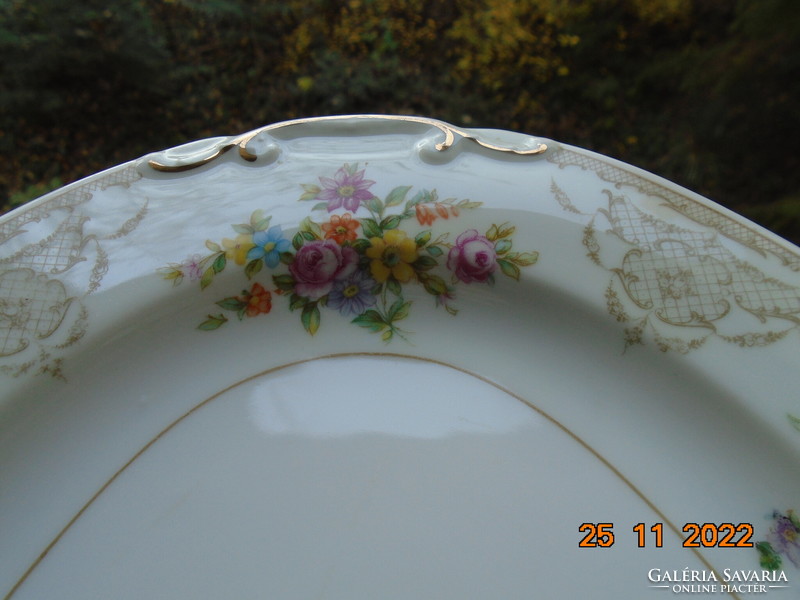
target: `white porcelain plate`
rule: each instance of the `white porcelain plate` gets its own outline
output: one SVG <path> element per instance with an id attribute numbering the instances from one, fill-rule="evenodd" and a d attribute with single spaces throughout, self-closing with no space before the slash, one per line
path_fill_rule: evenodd
<path id="1" fill-rule="evenodd" d="M 566 145 L 502 131 L 464 130 L 417 117 L 355 116 L 283 122 L 242 136 L 197 142 L 115 168 L 50 194 L 2 218 L 0 228 L 0 593 L 7 599 L 520 598 L 661 598 L 678 595 L 797 597 L 800 592 L 800 335 L 800 250 L 706 199 L 633 167 Z"/>

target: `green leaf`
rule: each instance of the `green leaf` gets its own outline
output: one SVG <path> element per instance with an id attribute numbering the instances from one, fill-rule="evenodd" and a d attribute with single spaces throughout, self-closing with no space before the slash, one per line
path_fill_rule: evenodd
<path id="1" fill-rule="evenodd" d="M 236 297 L 229 297 L 214 303 L 217 305 L 226 310 L 234 311 L 238 311 L 247 306 L 247 302 L 244 301 Z"/>
<path id="2" fill-rule="evenodd" d="M 287 265 L 291 265 L 293 263 L 294 259 L 294 254 L 291 254 L 293 253 L 287 251 L 280 254 L 280 262 Z"/>
<path id="3" fill-rule="evenodd" d="M 529 266 L 534 264 L 538 261 L 539 253 L 537 252 L 523 252 L 515 255 L 513 259 L 514 263 L 520 266 Z"/>
<path id="4" fill-rule="evenodd" d="M 223 248 L 216 243 L 215 243 L 209 240 L 208 239 L 205 243 L 206 247 L 213 252 L 221 252 Z"/>
<path id="5" fill-rule="evenodd" d="M 407 317 L 410 311 L 411 301 L 405 301 L 405 303 L 401 297 L 392 306 L 389 310 L 387 317 L 388 317 L 389 322 L 393 322 L 401 320 Z"/>
<path id="6" fill-rule="evenodd" d="M 416 261 L 411 266 L 417 271 L 426 271 L 431 269 L 436 266 L 437 266 L 438 262 L 432 257 L 423 255 L 418 257 Z"/>
<path id="7" fill-rule="evenodd" d="M 320 325 L 321 315 L 316 302 L 310 302 L 304 306 L 301 317 L 301 321 L 305 329 L 312 335 L 316 333 Z"/>
<path id="8" fill-rule="evenodd" d="M 183 271 L 181 269 L 180 265 L 175 265 L 163 268 L 159 268 L 158 271 L 161 275 L 163 279 L 173 282 L 173 286 L 177 286 L 183 281 L 184 277 Z"/>
<path id="9" fill-rule="evenodd" d="M 290 291 L 290 292 L 294 290 L 295 282 L 292 276 L 288 274 L 283 274 L 279 275 L 273 275 L 272 279 L 274 284 L 279 290 L 284 291 Z"/>
<path id="10" fill-rule="evenodd" d="M 412 186 L 399 186 L 392 189 L 387 196 L 385 202 L 385 206 L 388 207 L 398 205 L 402 203 L 405 199 L 408 193 Z"/>
<path id="11" fill-rule="evenodd" d="M 406 211 L 414 207 L 418 204 L 423 203 L 427 200 L 427 192 L 423 191 L 418 191 L 406 204 Z"/>
<path id="12" fill-rule="evenodd" d="M 303 236 L 306 240 L 311 241 L 322 238 L 323 234 L 321 227 L 307 216 L 301 222 L 299 227 L 301 232 L 303 232 Z M 308 237 L 310 233 L 311 237 Z"/>
<path id="13" fill-rule="evenodd" d="M 301 201 L 314 200 L 321 191 L 321 189 L 319 186 L 311 184 L 300 184 L 304 191 L 300 198 Z M 326 207 L 327 207 L 327 203 L 321 203 Z M 317 209 L 316 205 L 314 208 Z"/>
<path id="14" fill-rule="evenodd" d="M 299 232 L 293 236 L 292 240 L 292 244 L 295 249 L 298 250 L 303 246 L 304 240 L 302 234 Z"/>
<path id="15" fill-rule="evenodd" d="M 789 519 L 793 526 L 799 531 L 800 531 L 800 519 L 795 512 L 790 510 L 786 515 Z"/>
<path id="16" fill-rule="evenodd" d="M 264 211 L 261 209 L 257 209 L 251 214 L 250 219 L 250 224 L 255 230 L 257 223 L 264 219 Z"/>
<path id="17" fill-rule="evenodd" d="M 432 234 L 430 230 L 426 230 L 419 233 L 415 238 L 415 242 L 418 247 L 422 247 L 430 241 Z"/>
<path id="18" fill-rule="evenodd" d="M 787 418 L 794 428 L 800 431 L 800 418 L 791 414 L 787 414 Z"/>
<path id="19" fill-rule="evenodd" d="M 237 233 L 246 235 L 253 234 L 255 230 L 252 226 L 245 224 L 235 224 L 231 226 Z"/>
<path id="20" fill-rule="evenodd" d="M 206 269 L 203 274 L 200 280 L 200 284 L 201 290 L 206 288 L 213 280 L 215 273 L 214 269 L 212 264 L 212 266 Z"/>
<path id="21" fill-rule="evenodd" d="M 362 229 L 364 233 L 367 238 L 378 238 L 382 237 L 382 232 L 380 228 L 375 220 L 370 218 L 366 218 L 361 220 Z"/>
<path id="22" fill-rule="evenodd" d="M 499 239 L 495 244 L 495 250 L 498 255 L 507 253 L 511 249 L 512 245 L 512 241 L 508 239 Z"/>
<path id="23" fill-rule="evenodd" d="M 448 293 L 448 289 L 446 284 L 442 278 L 436 275 L 423 274 L 425 276 L 420 278 L 426 291 L 430 294 L 437 296 Z"/>
<path id="24" fill-rule="evenodd" d="M 387 313 L 387 321 L 391 323 L 394 319 L 393 318 L 395 313 L 401 308 L 404 303 L 403 297 L 397 299 L 389 309 Z"/>
<path id="25" fill-rule="evenodd" d="M 263 231 L 267 229 L 271 220 L 271 216 L 264 216 L 264 212 L 262 209 L 258 209 L 253 212 L 250 218 L 250 224 L 255 231 Z"/>
<path id="26" fill-rule="evenodd" d="M 253 227 L 257 231 L 265 231 L 269 226 L 271 220 L 271 216 L 269 216 L 257 222 Z"/>
<path id="27" fill-rule="evenodd" d="M 400 296 L 402 293 L 402 289 L 400 284 L 397 280 L 391 277 L 386 281 L 386 286 L 388 291 L 392 293 L 396 296 Z"/>
<path id="28" fill-rule="evenodd" d="M 498 230 L 497 235 L 497 239 L 505 238 L 510 236 L 514 233 L 516 228 L 505 223 L 497 227 Z"/>
<path id="29" fill-rule="evenodd" d="M 325 202 L 319 202 L 312 207 L 312 210 L 318 210 L 327 209 L 329 203 Z"/>
<path id="30" fill-rule="evenodd" d="M 393 335 L 393 330 L 391 329 L 386 330 L 381 336 L 382 341 L 387 342 L 391 339 Z"/>
<path id="31" fill-rule="evenodd" d="M 759 558 L 760 564 L 763 568 L 775 571 L 781 568 L 782 560 L 780 556 L 775 551 L 769 542 L 757 542 L 755 546 L 759 553 Z"/>
<path id="32" fill-rule="evenodd" d="M 400 224 L 402 220 L 401 216 L 397 215 L 393 215 L 388 217 L 387 217 L 381 221 L 380 226 L 383 230 L 388 230 L 397 228 Z"/>
<path id="33" fill-rule="evenodd" d="M 384 211 L 384 206 L 381 200 L 376 196 L 374 196 L 367 201 L 366 200 L 366 205 L 370 211 L 379 215 Z"/>
<path id="34" fill-rule="evenodd" d="M 304 307 L 309 302 L 308 298 L 300 296 L 294 293 L 290 297 L 290 307 L 289 305 L 290 310 L 295 310 Z"/>
<path id="35" fill-rule="evenodd" d="M 520 276 L 520 269 L 516 265 L 511 262 L 504 260 L 498 260 L 497 263 L 500 267 L 502 272 L 507 276 L 512 278 L 518 281 Z"/>
<path id="36" fill-rule="evenodd" d="M 370 248 L 370 244 L 369 240 L 362 238 L 358 238 L 350 243 L 349 245 L 362 255 L 369 246 Z"/>
<path id="37" fill-rule="evenodd" d="M 227 260 L 225 254 L 221 253 L 213 262 L 212 267 L 215 273 L 220 273 L 225 268 Z"/>
<path id="38" fill-rule="evenodd" d="M 222 314 L 214 315 L 209 314 L 207 320 L 198 325 L 198 329 L 206 331 L 209 331 L 217 329 L 229 320 Z"/>
<path id="39" fill-rule="evenodd" d="M 431 256 L 436 257 L 440 256 L 444 253 L 441 247 L 434 245 L 431 246 L 425 249 Z"/>
<path id="40" fill-rule="evenodd" d="M 384 320 L 382 316 L 376 311 L 371 309 L 353 319 L 351 322 L 374 332 L 379 332 L 386 328 L 388 324 Z"/>
<path id="41" fill-rule="evenodd" d="M 263 266 L 263 262 L 262 259 L 252 259 L 245 267 L 245 274 L 249 280 L 254 276 L 259 272 L 260 272 Z"/>
<path id="42" fill-rule="evenodd" d="M 456 206 L 461 209 L 474 209 L 479 207 L 484 203 L 477 201 L 471 201 L 466 199 L 458 202 Z"/>

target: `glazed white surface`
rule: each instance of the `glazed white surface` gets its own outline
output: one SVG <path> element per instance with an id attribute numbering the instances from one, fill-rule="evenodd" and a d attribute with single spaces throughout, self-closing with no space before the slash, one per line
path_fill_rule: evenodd
<path id="1" fill-rule="evenodd" d="M 4 275 L 44 296 L 70 299 L 55 308 L 60 325 L 43 336 L 32 335 L 34 321 L 7 320 L 0 432 L 0 586 L 7 598 L 172 597 L 488 597 L 527 597 L 531 590 L 555 596 L 640 597 L 649 591 L 648 569 L 761 569 L 755 548 L 683 549 L 683 523 L 753 523 L 756 542 L 770 538 L 771 513 L 798 507 L 800 436 L 790 418 L 800 412 L 794 393 L 800 367 L 794 307 L 799 301 L 798 250 L 709 201 L 642 171 L 568 146 L 503 132 L 460 131 L 450 149 L 437 150 L 447 125 L 356 117 L 273 128 L 246 139 L 253 163 L 232 150 L 182 173 L 159 172 L 143 160 L 59 191 L 0 220 Z M 409 216 L 400 227 L 411 238 L 428 228 L 452 246 L 467 229 L 488 235 L 492 225 L 513 224 L 513 249 L 539 253 L 535 264 L 520 267 L 519 281 L 496 272 L 496 284 L 450 279 L 457 315 L 448 314 L 416 278 L 402 284 L 402 299 L 410 304 L 399 334 L 388 342 L 325 305 L 313 336 L 270 282 L 287 267 L 265 268 L 250 281 L 232 259 L 204 290 L 188 277 L 174 287 L 162 270 L 237 234 L 230 229 L 260 209 L 291 236 L 308 216 L 319 224 L 336 214 L 299 200 L 303 187 L 333 176 L 344 164 L 357 165 L 379 199 L 401 186 L 483 204 L 425 225 Z M 197 325 L 255 280 L 272 290 L 272 311 L 201 332 Z M 163 163 L 187 167 L 241 138 L 220 138 L 156 156 Z M 618 538 L 613 548 L 578 548 L 583 522 L 613 522 Z M 665 522 L 664 549 L 637 548 L 632 526 Z M 791 586 L 770 593 L 793 595 L 800 573 L 786 557 L 782 564 Z M 57 272 L 37 265 L 50 256 L 67 257 Z M 8 306 L 20 300 L 19 288 L 1 287 Z M 536 156 L 514 154 L 544 142 L 549 148 Z M 433 271 L 446 273 L 447 250 Z M 508 150 L 487 149 L 468 134 Z M 11 338 L 30 344 L 15 353 Z"/>

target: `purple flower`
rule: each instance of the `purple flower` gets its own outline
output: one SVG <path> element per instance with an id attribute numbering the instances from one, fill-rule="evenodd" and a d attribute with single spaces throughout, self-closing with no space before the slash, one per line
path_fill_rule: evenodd
<path id="1" fill-rule="evenodd" d="M 269 268 L 275 268 L 280 261 L 280 254 L 289 250 L 291 246 L 290 241 L 282 237 L 282 230 L 280 226 L 274 226 L 266 231 L 258 231 L 253 234 L 252 239 L 255 246 L 249 250 L 246 256 L 248 261 L 259 259 L 263 259 L 266 264 Z"/>
<path id="2" fill-rule="evenodd" d="M 475 281 L 486 282 L 496 268 L 496 252 L 493 244 L 484 236 L 479 234 L 477 230 L 472 229 L 464 232 L 457 238 L 455 244 L 449 251 L 447 262 L 448 269 L 452 270 L 461 281 L 468 283 Z"/>
<path id="3" fill-rule="evenodd" d="M 775 524 L 771 529 L 766 539 L 779 554 L 784 554 L 796 567 L 800 568 L 800 528 L 795 520 L 791 518 L 793 515 L 786 516 L 776 512 L 774 516 Z"/>
<path id="4" fill-rule="evenodd" d="M 337 171 L 333 179 L 324 177 L 319 178 L 324 189 L 317 194 L 317 198 L 328 203 L 327 211 L 331 212 L 342 207 L 352 212 L 357 211 L 361 202 L 370 200 L 374 195 L 367 190 L 376 182 L 369 180 L 364 180 L 364 170 L 353 172 L 346 165 Z"/>
<path id="5" fill-rule="evenodd" d="M 328 306 L 339 310 L 342 315 L 357 315 L 363 313 L 367 307 L 372 306 L 377 302 L 371 291 L 376 282 L 361 271 L 357 271 L 348 277 L 335 281 L 328 297 Z"/>
<path id="6" fill-rule="evenodd" d="M 303 245 L 297 252 L 292 263 L 288 267 L 295 281 L 295 292 L 300 296 L 313 300 L 317 300 L 331 291 L 334 281 L 348 277 L 356 270 L 359 256 L 356 251 L 349 246 L 341 247 L 334 241 L 329 239 L 309 242 Z"/>
<path id="7" fill-rule="evenodd" d="M 200 254 L 195 254 L 181 262 L 180 269 L 189 277 L 190 281 L 193 281 L 201 279 L 203 272 L 202 263 L 201 265 L 202 257 Z"/>

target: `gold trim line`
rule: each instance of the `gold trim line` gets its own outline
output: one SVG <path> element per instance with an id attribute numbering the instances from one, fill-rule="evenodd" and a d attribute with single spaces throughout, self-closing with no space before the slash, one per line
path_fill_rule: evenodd
<path id="1" fill-rule="evenodd" d="M 159 440 L 187 418 L 226 393 L 242 385 L 266 375 L 288 368 L 325 359 L 355 357 L 377 357 L 414 360 L 446 367 L 473 377 L 509 395 L 533 410 L 559 429 L 593 455 L 615 475 L 658 516 L 677 537 L 682 539 L 683 535 L 675 524 L 624 475 L 596 450 L 566 426 L 543 410 L 514 392 L 487 378 L 460 367 L 435 359 L 398 353 L 380 352 L 344 352 L 297 360 L 286 364 L 267 369 L 247 377 L 228 386 L 202 401 L 174 420 L 141 448 L 100 487 L 70 520 L 34 561 L 7 594 L 3 600 L 10 600 L 22 585 L 67 532 L 88 509 L 113 483 L 120 475 Z M 718 579 L 722 579 L 720 574 L 696 548 L 689 549 L 708 570 L 712 571 Z M 728 595 L 736 600 L 742 600 L 736 593 L 728 591 Z"/>
<path id="2" fill-rule="evenodd" d="M 150 159 L 147 164 L 157 171 L 173 173 L 187 171 L 207 164 L 218 158 L 235 147 L 239 147 L 239 154 L 241 158 L 249 162 L 253 162 L 257 159 L 256 155 L 247 150 L 247 145 L 253 138 L 261 133 L 311 123 L 353 120 L 376 120 L 395 121 L 425 124 L 436 128 L 445 134 L 445 139 L 435 145 L 436 150 L 442 152 L 452 147 L 456 140 L 456 136 L 473 141 L 482 147 L 490 150 L 524 156 L 532 156 L 544 153 L 547 149 L 547 144 L 540 143 L 535 147 L 527 149 L 513 148 L 490 143 L 480 139 L 472 133 L 435 119 L 413 116 L 379 115 L 363 114 L 361 115 L 340 115 L 305 118 L 285 121 L 265 126 L 239 136 L 228 142 L 214 149 L 211 154 L 193 162 L 179 165 L 172 165 L 161 162 L 155 159 Z"/>

